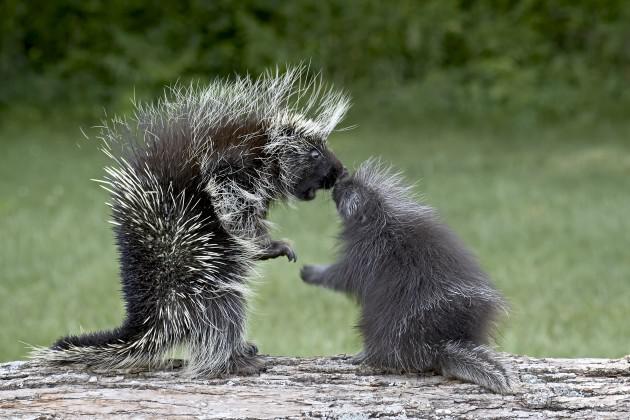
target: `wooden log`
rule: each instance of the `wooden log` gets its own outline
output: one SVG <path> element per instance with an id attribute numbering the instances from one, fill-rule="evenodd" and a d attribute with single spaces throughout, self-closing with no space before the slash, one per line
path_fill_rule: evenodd
<path id="1" fill-rule="evenodd" d="M 182 377 L 178 368 L 156 371 L 98 371 L 76 368 L 49 368 L 26 362 L 0 364 L 0 417 L 53 418 L 84 417 L 143 417 L 264 418 L 361 418 L 376 417 L 465 418 L 630 418 L 630 357 L 616 360 L 606 359 L 540 359 L 518 356 L 510 356 L 521 383 L 515 395 L 502 396 L 490 393 L 477 386 L 429 374 L 417 375 L 383 375 L 368 368 L 351 365 L 346 356 L 327 358 L 265 357 L 267 370 L 258 376 L 211 379 L 191 379 Z"/>

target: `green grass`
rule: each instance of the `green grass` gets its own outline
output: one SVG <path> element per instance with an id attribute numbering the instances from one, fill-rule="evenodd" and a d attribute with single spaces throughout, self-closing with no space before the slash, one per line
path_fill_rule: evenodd
<path id="1" fill-rule="evenodd" d="M 429 128 L 418 122 L 397 130 L 373 120 L 352 131 L 335 134 L 330 144 L 349 166 L 375 154 L 401 168 L 426 199 L 478 254 L 483 265 L 512 304 L 511 314 L 502 324 L 498 340 L 502 350 L 538 356 L 587 356 L 616 357 L 630 353 L 630 258 L 628 252 L 630 233 L 630 137 L 627 125 L 586 129 L 529 127 L 497 130 L 454 127 Z M 101 177 L 104 160 L 93 143 L 83 139 L 78 128 L 41 124 L 13 125 L 0 130 L 0 361 L 25 357 L 25 344 L 46 345 L 65 333 L 113 327 L 123 319 L 123 306 L 120 299 L 115 247 L 107 219 L 106 194 L 88 179 Z M 334 206 L 325 192 L 312 202 L 274 208 L 271 218 L 278 225 L 274 236 L 291 238 L 299 257 L 298 265 L 283 260 L 261 263 L 248 331 L 263 353 L 304 355 L 331 354 L 357 351 L 361 343 L 353 327 L 358 313 L 354 303 L 343 296 L 302 284 L 297 275 L 301 264 L 330 262 L 334 257 L 334 237 L 338 227 Z"/>

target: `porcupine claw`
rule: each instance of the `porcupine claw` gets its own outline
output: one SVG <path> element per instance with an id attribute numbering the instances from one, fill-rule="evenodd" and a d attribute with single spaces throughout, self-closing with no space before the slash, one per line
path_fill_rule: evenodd
<path id="1" fill-rule="evenodd" d="M 259 260 L 264 260 L 276 258 L 282 256 L 287 256 L 288 260 L 292 262 L 297 262 L 297 256 L 296 254 L 288 243 L 284 241 L 271 241 L 267 247 L 263 252 L 259 258 Z"/>
<path id="2" fill-rule="evenodd" d="M 288 244 L 284 244 L 284 248 L 285 254 L 290 262 L 297 262 L 297 256 L 293 250 Z"/>

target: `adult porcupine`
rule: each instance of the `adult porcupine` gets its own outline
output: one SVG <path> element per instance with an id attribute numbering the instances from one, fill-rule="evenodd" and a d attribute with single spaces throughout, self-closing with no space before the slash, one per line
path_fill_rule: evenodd
<path id="1" fill-rule="evenodd" d="M 214 82 L 205 87 L 173 88 L 156 105 L 138 106 L 132 121 L 117 119 L 103 127 L 104 152 L 114 161 L 102 183 L 111 194 L 112 216 L 121 265 L 122 289 L 126 307 L 126 318 L 122 326 L 111 331 L 61 338 L 50 348 L 35 352 L 34 358 L 50 363 L 83 363 L 95 367 L 110 368 L 158 365 L 166 352 L 176 346 L 188 346 L 190 355 L 188 369 L 192 375 L 214 375 L 233 372 L 248 373 L 260 369 L 256 346 L 244 341 L 245 304 L 248 277 L 254 261 L 284 255 L 295 261 L 295 255 L 287 243 L 270 239 L 265 218 L 272 201 L 293 198 L 308 200 L 314 198 L 317 188 L 331 188 L 343 167 L 326 145 L 326 140 L 346 111 L 349 102 L 344 95 L 322 85 L 319 76 L 306 83 L 307 72 L 299 68 L 267 74 L 258 79 L 246 77 Z"/>
<path id="2" fill-rule="evenodd" d="M 333 190 L 333 196 L 343 223 L 341 237 L 343 249 L 342 257 L 331 266 L 304 266 L 301 272 L 303 281 L 348 293 L 360 302 L 362 310 L 359 326 L 364 342 L 364 350 L 352 360 L 388 370 L 399 371 L 436 370 L 444 375 L 476 383 L 496 392 L 505 393 L 511 389 L 511 376 L 498 355 L 485 345 L 497 314 L 505 307 L 503 298 L 495 289 L 472 255 L 449 228 L 439 221 L 433 209 L 415 202 L 399 176 L 368 160 L 353 176 L 339 179 Z"/>

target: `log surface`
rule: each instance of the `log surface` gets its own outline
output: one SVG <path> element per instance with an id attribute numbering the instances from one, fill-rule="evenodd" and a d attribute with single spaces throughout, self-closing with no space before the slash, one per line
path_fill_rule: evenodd
<path id="1" fill-rule="evenodd" d="M 184 418 L 188 417 L 211 418 L 369 418 L 373 417 L 394 418 L 630 418 L 630 357 L 619 359 L 539 359 L 517 356 L 510 356 L 521 383 L 515 395 L 500 396 L 490 393 L 479 387 L 434 375 L 382 375 L 368 368 L 351 365 L 346 356 L 328 358 L 266 357 L 267 370 L 258 376 L 195 380 L 183 377 L 178 369 L 155 371 L 98 371 L 76 368 L 47 368 L 26 362 L 0 363 L 0 417 L 51 418 L 85 417 Z"/>

